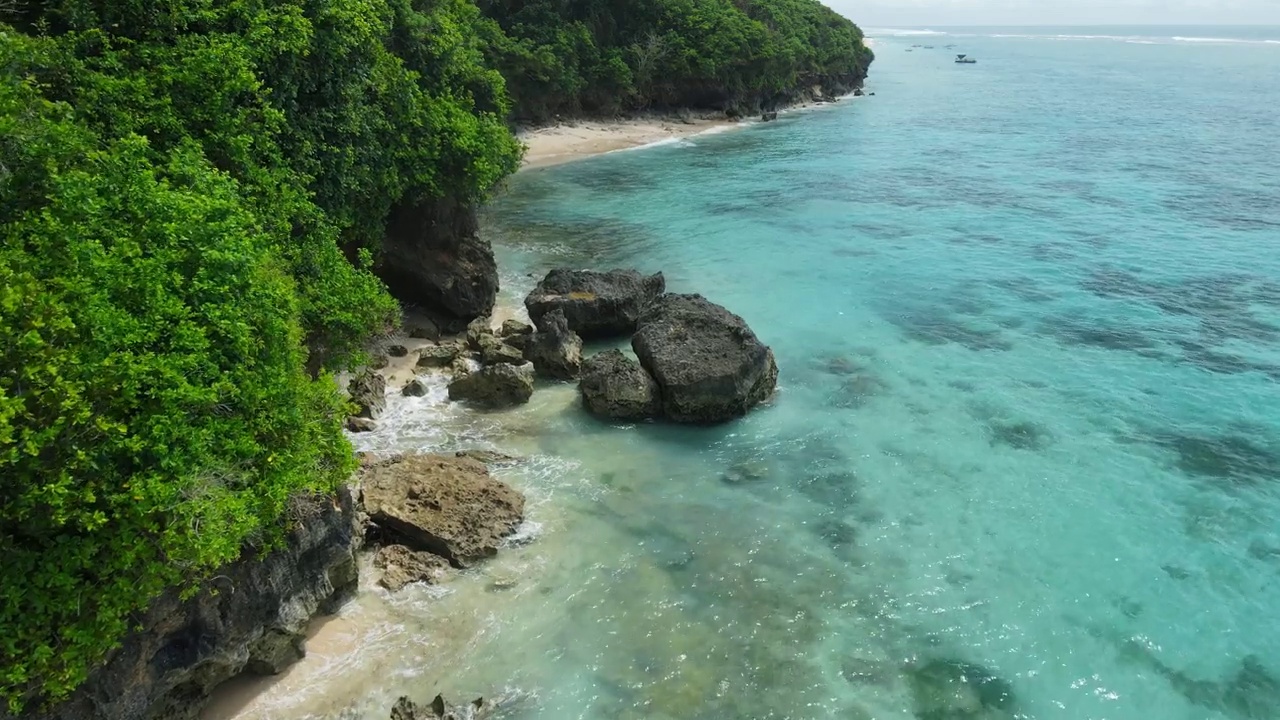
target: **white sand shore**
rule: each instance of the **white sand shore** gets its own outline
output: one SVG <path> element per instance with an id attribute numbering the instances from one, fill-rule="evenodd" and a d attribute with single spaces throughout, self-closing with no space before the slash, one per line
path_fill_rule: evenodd
<path id="1" fill-rule="evenodd" d="M 522 129 L 517 132 L 517 138 L 527 146 L 522 170 L 557 165 L 605 153 L 634 148 L 686 137 L 745 126 L 758 122 L 757 118 L 736 121 L 727 119 L 721 114 L 684 117 L 669 115 L 653 115 L 630 119 L 608 120 L 573 120 L 552 126 Z M 778 110 L 780 115 L 832 105 L 828 102 L 801 102 Z M 852 97 L 848 95 L 836 99 L 837 101 Z"/>
<path id="2" fill-rule="evenodd" d="M 524 162 L 525 169 L 556 165 L 608 152 L 636 147 L 698 134 L 711 130 L 732 126 L 735 122 L 722 118 L 694 118 L 654 117 L 610 121 L 574 121 L 547 127 L 522 130 L 517 135 L 527 147 Z"/>

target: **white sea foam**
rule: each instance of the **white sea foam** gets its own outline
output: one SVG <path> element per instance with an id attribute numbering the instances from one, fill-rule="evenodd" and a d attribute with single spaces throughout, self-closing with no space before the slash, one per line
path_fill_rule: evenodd
<path id="1" fill-rule="evenodd" d="M 1280 40 L 1231 38 L 1201 37 L 1193 37 L 1175 36 L 1170 39 L 1177 42 L 1200 43 L 1235 44 L 1280 44 Z"/>
<path id="2" fill-rule="evenodd" d="M 924 29 L 906 29 L 884 28 L 876 28 L 874 29 L 867 29 L 866 34 L 873 36 L 897 36 L 901 37 L 922 36 L 938 36 L 947 35 L 947 32 Z"/>

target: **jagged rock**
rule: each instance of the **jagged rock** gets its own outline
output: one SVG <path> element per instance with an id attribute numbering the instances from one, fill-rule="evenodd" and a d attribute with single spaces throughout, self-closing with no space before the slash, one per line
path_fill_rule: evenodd
<path id="1" fill-rule="evenodd" d="M 374 352 L 371 353 L 369 362 L 367 367 L 372 370 L 379 370 L 384 369 L 389 365 L 390 361 L 386 352 Z"/>
<path id="2" fill-rule="evenodd" d="M 524 497 L 511 487 L 490 477 L 485 464 L 473 458 L 423 454 L 406 454 L 373 464 L 362 471 L 362 493 L 364 508 L 372 522 L 402 537 L 411 549 L 430 552 L 445 558 L 456 567 L 466 567 L 495 554 L 502 539 L 514 532 L 523 519 Z"/>
<path id="3" fill-rule="evenodd" d="M 175 588 L 153 601 L 143 615 L 130 621 L 131 633 L 67 700 L 48 708 L 31 707 L 22 720 L 194 720 L 200 715 L 212 690 L 243 672 L 274 675 L 302 655 L 306 628 L 314 616 L 331 613 L 354 594 L 357 582 L 355 507 L 350 494 L 344 490 L 334 497 L 298 498 L 292 504 L 290 532 L 281 548 L 263 557 L 247 549 L 240 559 L 213 572 L 193 597 L 182 600 L 182 588 Z"/>
<path id="4" fill-rule="evenodd" d="M 531 334 L 516 334 L 503 337 L 502 341 L 514 348 L 522 352 L 526 351 L 534 336 Z"/>
<path id="5" fill-rule="evenodd" d="M 761 120 L 765 122 L 775 121 L 778 117 L 778 111 L 770 111 L 762 113 Z"/>
<path id="6" fill-rule="evenodd" d="M 485 316 L 474 320 L 466 326 L 466 336 L 467 346 L 472 350 L 478 352 L 482 350 L 482 344 L 486 338 L 490 338 L 495 337 L 495 333 L 491 325 L 491 321 L 489 317 Z"/>
<path id="7" fill-rule="evenodd" d="M 402 392 L 403 396 L 416 397 L 422 397 L 426 395 L 428 391 L 427 386 L 420 380 L 415 378 L 411 380 L 403 387 Z"/>
<path id="8" fill-rule="evenodd" d="M 395 592 L 414 582 L 435 583 L 444 577 L 451 567 L 447 560 L 430 552 L 413 550 L 402 545 L 392 545 L 380 548 L 374 556 L 374 566 L 383 571 L 378 583 L 390 591 Z"/>
<path id="9" fill-rule="evenodd" d="M 416 339 L 439 340 L 441 335 L 440 330 L 436 324 L 429 319 L 420 317 L 411 319 L 405 321 L 404 328 L 410 338 Z"/>
<path id="10" fill-rule="evenodd" d="M 491 701 L 479 698 L 462 706 L 456 706 L 444 700 L 442 696 L 437 695 L 429 705 L 425 706 L 415 704 L 407 697 L 400 697 L 392 708 L 390 720 L 485 720 L 496 717 L 495 713 L 511 702 L 511 698 L 501 698 Z"/>
<path id="11" fill-rule="evenodd" d="M 479 341 L 480 347 L 479 351 L 482 364 L 488 365 L 499 364 L 522 365 L 525 361 L 524 353 L 501 339 L 493 335 L 481 335 Z"/>
<path id="12" fill-rule="evenodd" d="M 644 369 L 653 377 L 660 389 L 664 413 L 670 420 L 689 423 L 716 423 L 742 416 L 752 407 L 771 396 L 775 388 L 778 372 L 772 351 L 760 342 L 740 317 L 698 295 L 667 294 L 649 306 L 640 319 L 638 329 L 632 340 L 632 347 Z"/>
<path id="13" fill-rule="evenodd" d="M 441 198 L 415 203 L 404 203 L 393 208 L 389 216 L 380 260 L 376 270 L 397 298 L 421 307 L 434 314 L 442 331 L 459 332 L 471 319 L 488 314 L 493 307 L 499 284 L 496 264 L 490 244 L 479 236 L 475 207 L 455 198 Z"/>
<path id="14" fill-rule="evenodd" d="M 637 320 L 645 307 L 665 291 L 665 280 L 661 272 L 647 277 L 635 271 L 617 269 L 606 272 L 579 270 L 555 269 L 548 273 L 525 299 L 525 305 L 535 325 L 542 330 L 544 316 L 557 308 L 563 312 L 569 328 L 584 338 L 593 338 L 623 335 L 634 331 Z"/>
<path id="15" fill-rule="evenodd" d="M 453 375 L 455 379 L 459 379 L 471 374 L 474 370 L 471 360 L 464 356 L 460 355 L 453 360 L 449 367 L 449 372 Z"/>
<path id="16" fill-rule="evenodd" d="M 355 416 L 347 417 L 345 426 L 348 431 L 354 433 L 361 433 L 376 431 L 377 424 L 372 420 L 367 418 Z"/>
<path id="17" fill-rule="evenodd" d="M 526 335 L 530 334 L 535 330 L 532 326 L 516 319 L 506 319 L 503 323 L 500 329 L 499 335 L 504 338 L 509 338 L 513 336 Z"/>
<path id="18" fill-rule="evenodd" d="M 441 368 L 450 366 L 464 352 L 464 348 L 457 342 L 450 342 L 425 347 L 420 350 L 416 366 L 419 369 Z"/>
<path id="19" fill-rule="evenodd" d="M 385 379 L 379 374 L 366 369 L 351 379 L 348 386 L 348 391 L 351 399 L 358 409 L 356 416 L 375 420 L 385 409 L 386 396 Z"/>
<path id="20" fill-rule="evenodd" d="M 853 91 L 853 95 L 856 97 L 861 97 L 865 95 L 864 89 L 858 88 Z"/>
<path id="21" fill-rule="evenodd" d="M 493 409 L 507 407 L 527 403 L 533 394 L 533 370 L 531 365 L 494 364 L 484 367 L 478 371 L 457 376 L 448 386 L 449 400 L 466 401 L 479 406 Z"/>
<path id="22" fill-rule="evenodd" d="M 606 418 L 625 420 L 637 420 L 655 417 L 661 413 L 662 405 L 657 384 L 639 364 L 618 350 L 614 349 L 593 355 L 583 363 L 579 385 L 579 389 L 585 408 L 594 415 Z"/>
<path id="23" fill-rule="evenodd" d="M 570 329 L 562 310 L 558 308 L 541 317 L 540 329 L 527 344 L 523 356 L 533 363 L 535 370 L 538 374 L 552 379 L 567 380 L 577 377 L 581 369 L 582 353 L 582 339 Z"/>
<path id="24" fill-rule="evenodd" d="M 392 357 L 404 357 L 408 355 L 408 348 L 403 345 L 398 344 L 394 344 L 387 347 L 387 354 Z"/>

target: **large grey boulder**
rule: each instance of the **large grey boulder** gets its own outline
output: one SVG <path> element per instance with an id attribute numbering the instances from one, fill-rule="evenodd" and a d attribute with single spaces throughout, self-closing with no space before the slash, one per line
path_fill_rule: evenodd
<path id="1" fill-rule="evenodd" d="M 582 339 L 570 329 L 562 310 L 556 309 L 542 317 L 540 330 L 534 334 L 525 346 L 524 357 L 532 363 L 537 374 L 551 379 L 568 380 L 577 377 L 581 369 L 582 355 Z"/>
<path id="2" fill-rule="evenodd" d="M 400 536 L 409 549 L 429 552 L 444 558 L 456 567 L 466 567 L 495 554 L 503 539 L 514 532 L 522 521 L 525 501 L 523 495 L 506 484 L 491 478 L 485 464 L 473 458 L 426 454 L 406 454 L 370 464 L 362 470 L 361 484 L 364 509 L 373 523 Z"/>
<path id="3" fill-rule="evenodd" d="M 634 331 L 640 314 L 646 306 L 665 291 L 665 280 L 661 272 L 647 277 L 633 270 L 616 269 L 606 272 L 583 270 L 554 269 L 545 277 L 525 299 L 525 306 L 538 329 L 543 329 L 543 318 L 557 308 L 563 312 L 569 328 L 584 338 L 595 338 L 624 335 Z"/>
<path id="4" fill-rule="evenodd" d="M 699 295 L 667 294 L 650 305 L 641 316 L 638 329 L 632 340 L 632 347 L 644 369 L 654 378 L 660 388 L 664 414 L 675 422 L 706 424 L 723 422 L 743 415 L 754 406 L 771 396 L 776 386 L 778 370 L 771 349 L 760 342 L 742 318 Z"/>
<path id="5" fill-rule="evenodd" d="M 639 420 L 658 416 L 662 410 L 662 402 L 656 382 L 637 362 L 615 348 L 592 356 L 583 363 L 579 387 L 584 406 L 591 414 L 604 418 L 624 420 Z"/>
<path id="6" fill-rule="evenodd" d="M 486 366 L 477 371 L 456 375 L 454 379 L 448 386 L 448 393 L 450 400 L 465 401 L 481 407 L 494 409 L 514 406 L 528 402 L 533 392 L 533 367 L 528 364 L 517 366 L 503 363 Z"/>

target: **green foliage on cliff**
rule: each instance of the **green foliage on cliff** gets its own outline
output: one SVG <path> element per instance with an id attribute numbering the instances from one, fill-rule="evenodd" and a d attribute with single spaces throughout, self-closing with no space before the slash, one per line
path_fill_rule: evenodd
<path id="1" fill-rule="evenodd" d="M 649 108 L 689 107 L 748 112 L 789 99 L 816 85 L 830 91 L 852 89 L 864 76 L 873 56 L 855 24 L 814 0 L 477 0 L 502 29 L 485 35 L 490 54 L 507 79 L 519 119 L 541 121 L 558 114 L 607 113 Z"/>
<path id="2" fill-rule="evenodd" d="M 501 75 L 485 65 L 475 25 L 485 20 L 468 0 L 348 0 L 234 1 L 58 0 L 16 5 L 0 25 L 0 514 L 0 695 L 12 710 L 38 697 L 54 701 L 78 685 L 160 591 L 193 584 L 249 546 L 266 547 L 280 537 L 291 495 L 332 490 L 352 470 L 352 452 L 340 429 L 346 408 L 325 368 L 343 365 L 369 335 L 392 322 L 395 305 L 375 277 L 353 258 L 376 246 L 389 208 L 396 202 L 445 195 L 476 201 L 518 164 L 519 148 L 506 127 L 507 99 Z"/>

